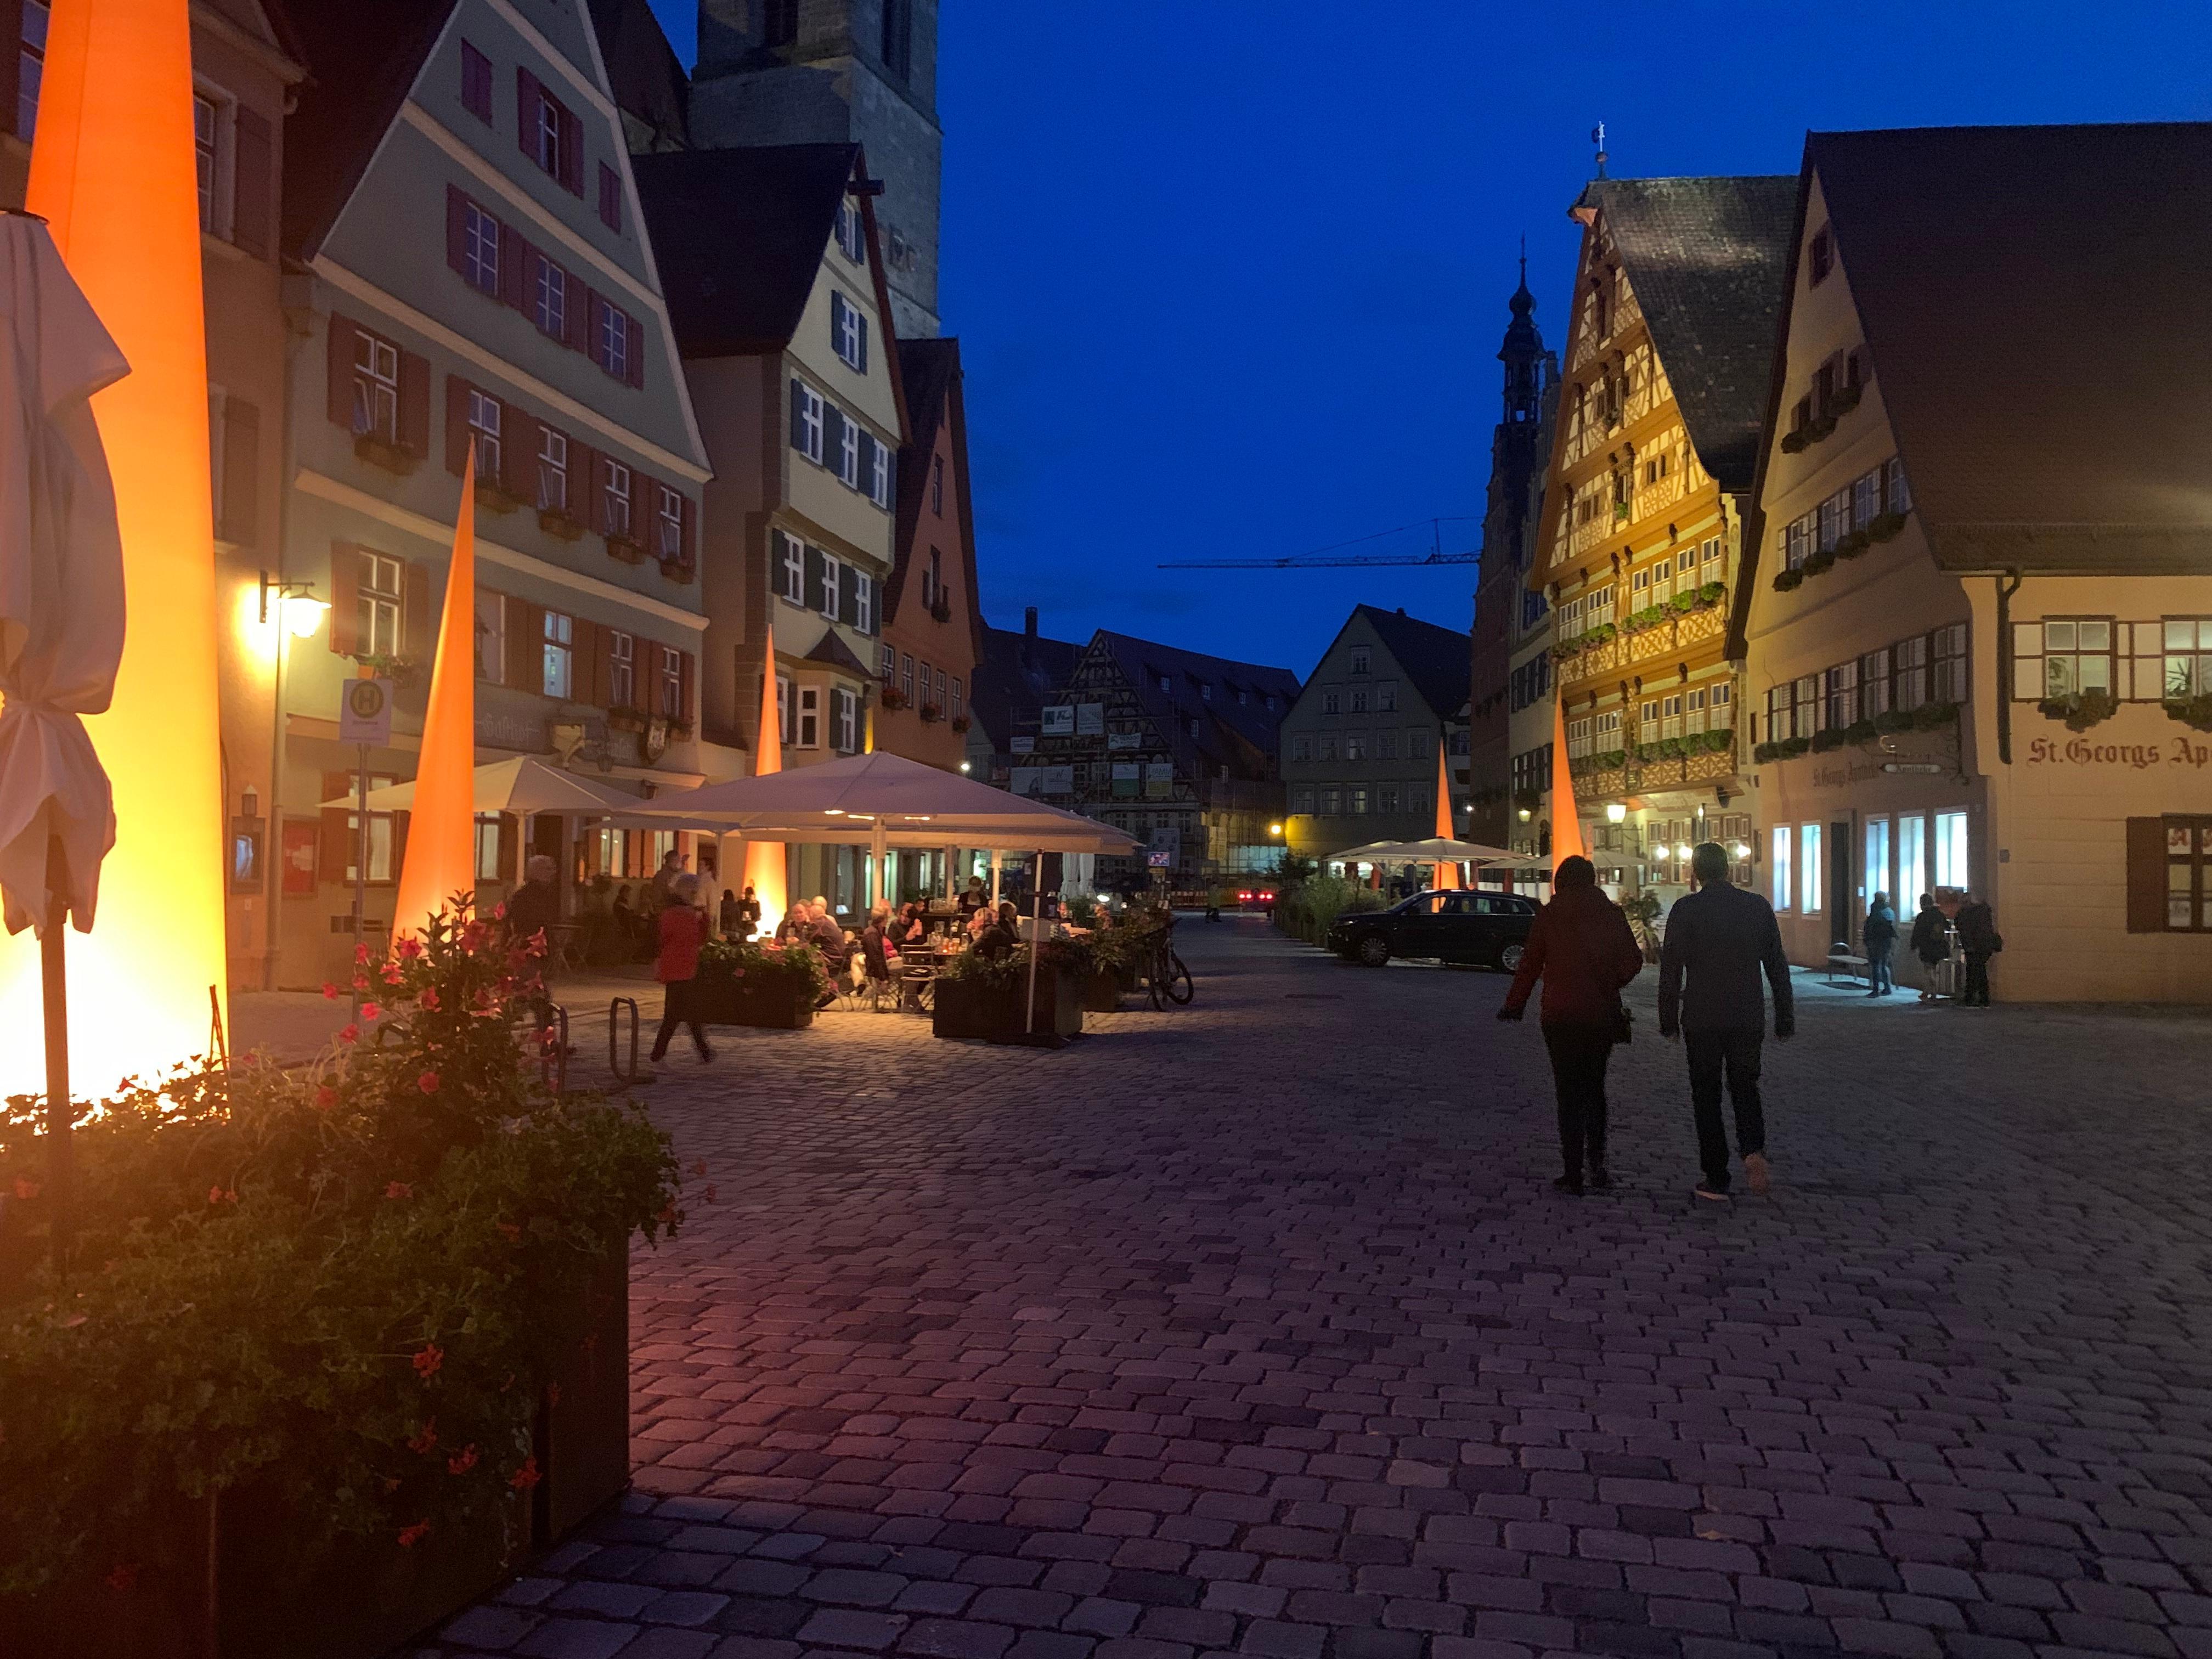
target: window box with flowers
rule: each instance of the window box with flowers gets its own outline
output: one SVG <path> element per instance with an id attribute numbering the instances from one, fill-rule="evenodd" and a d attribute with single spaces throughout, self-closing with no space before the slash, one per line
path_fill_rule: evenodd
<path id="1" fill-rule="evenodd" d="M 1785 433 L 1779 441 L 1779 447 L 1783 453 L 1791 454 L 1800 453 L 1809 446 L 1805 429 L 1800 428 Z"/>
<path id="2" fill-rule="evenodd" d="M 411 657 L 380 653 L 356 653 L 352 659 L 367 672 L 366 677 L 390 680 L 396 689 L 411 689 L 418 683 L 421 671 L 419 663 Z"/>
<path id="3" fill-rule="evenodd" d="M 880 703 L 883 709 L 893 711 L 905 708 L 910 706 L 910 701 L 907 695 L 895 686 L 884 685 L 880 693 Z"/>
<path id="4" fill-rule="evenodd" d="M 532 1019 L 537 953 L 463 908 L 447 912 L 387 963 L 357 951 L 353 985 L 373 999 L 318 1060 L 295 1068 L 241 1058 L 128 1089 L 76 1127 L 67 1261 L 52 1265 L 43 1110 L 27 1097 L 0 1105 L 0 1181 L 10 1193 L 0 1288 L 0 1396 L 12 1402 L 0 1451 L 0 1490 L 36 1496 L 40 1525 L 20 1530 L 0 1571 L 0 1651 L 144 1659 L 189 1650 L 373 1659 L 489 1590 L 521 1559 L 617 1496 L 629 1481 L 626 1256 L 633 1233 L 651 1243 L 681 1223 L 684 1182 L 667 1139 L 633 1105 L 549 1089 Z"/>
<path id="5" fill-rule="evenodd" d="M 1839 538 L 1833 550 L 1836 557 L 1842 559 L 1854 559 L 1863 556 L 1872 546 L 1871 539 L 1866 531 L 1859 530 L 1846 533 Z"/>
<path id="6" fill-rule="evenodd" d="M 2168 718 L 2201 732 L 2212 732 L 2212 692 L 2206 692 L 2191 697 L 2169 699 L 2162 705 Z"/>
<path id="7" fill-rule="evenodd" d="M 1808 556 L 1802 568 L 1807 576 L 1820 574 L 1832 568 L 1836 561 L 1836 551 L 1831 548 L 1815 551 Z"/>
<path id="8" fill-rule="evenodd" d="M 1893 539 L 1902 531 L 1906 520 L 1906 514 L 1898 512 L 1884 512 L 1875 516 L 1867 525 L 1865 532 L 1870 542 L 1881 543 Z"/>
<path id="9" fill-rule="evenodd" d="M 617 532 L 609 532 L 605 538 L 608 556 L 618 562 L 634 565 L 642 563 L 647 556 L 647 550 L 642 542 L 630 536 Z"/>
<path id="10" fill-rule="evenodd" d="M 511 514 L 520 509 L 524 504 L 521 499 L 509 493 L 495 481 L 479 477 L 475 486 L 475 499 L 477 506 L 487 511 L 501 514 Z"/>
<path id="11" fill-rule="evenodd" d="M 943 708 L 936 702 L 922 702 L 918 711 L 921 720 L 926 723 L 932 723 L 943 720 L 945 716 Z"/>
<path id="12" fill-rule="evenodd" d="M 971 729 L 972 722 L 969 716 L 963 714 L 954 716 L 950 723 L 951 728 L 954 732 L 963 734 Z"/>
<path id="13" fill-rule="evenodd" d="M 1621 624 L 1622 632 L 1633 635 L 1658 626 L 1669 619 L 1668 606 L 1663 604 L 1648 605 L 1627 616 Z"/>
<path id="14" fill-rule="evenodd" d="M 2042 699 L 2037 705 L 2039 712 L 2047 719 L 2063 722 L 2070 731 L 2083 732 L 2109 719 L 2118 712 L 2118 702 L 2108 690 L 2091 690 L 2059 697 Z"/>
<path id="15" fill-rule="evenodd" d="M 661 574 L 665 579 L 680 585 L 691 585 L 696 580 L 696 568 L 690 562 L 680 557 L 661 559 L 659 562 Z"/>
<path id="16" fill-rule="evenodd" d="M 541 531 L 560 540 L 571 543 L 580 540 L 586 532 L 586 526 L 562 507 L 541 507 L 537 514 Z"/>
<path id="17" fill-rule="evenodd" d="M 948 594 L 940 590 L 929 608 L 929 614 L 939 623 L 949 623 L 951 618 L 951 608 Z"/>
<path id="18" fill-rule="evenodd" d="M 611 731 L 642 733 L 647 728 L 649 719 L 645 710 L 633 706 L 617 706 L 609 708 L 606 713 L 607 724 Z"/>
<path id="19" fill-rule="evenodd" d="M 361 434 L 354 439 L 354 452 L 359 459 L 402 477 L 411 476 L 421 465 L 421 457 L 410 451 L 373 434 Z"/>
<path id="20" fill-rule="evenodd" d="M 1771 583 L 1775 591 L 1787 592 L 1794 590 L 1802 585 L 1805 574 L 1804 569 L 1797 567 L 1786 567 L 1776 572 Z"/>

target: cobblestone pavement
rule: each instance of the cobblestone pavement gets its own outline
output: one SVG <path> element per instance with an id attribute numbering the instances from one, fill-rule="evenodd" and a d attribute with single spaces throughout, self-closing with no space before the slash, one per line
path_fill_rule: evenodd
<path id="1" fill-rule="evenodd" d="M 2190 1014 L 1956 1009 L 1809 994 L 1796 1042 L 1767 1050 L 1774 1194 L 1699 1206 L 1679 1048 L 1652 1037 L 1650 972 L 1632 989 L 1643 1034 L 1615 1065 L 1613 1193 L 1576 1201 L 1555 1194 L 1550 1092 L 1536 1029 L 1492 1022 L 1505 981 L 1481 970 L 1350 969 L 1243 921 L 1180 929 L 1200 992 L 1193 1009 L 1093 1018 L 1097 1034 L 1059 1054 L 933 1042 L 918 1021 L 836 1015 L 806 1033 L 726 1032 L 714 1066 L 666 1066 L 653 1109 L 721 1195 L 635 1271 L 636 1486 L 626 1505 L 441 1632 L 424 1656 L 503 1652 L 552 1659 L 796 1659 L 805 1650 L 935 1659 L 1494 1659 L 1557 1651 L 1721 1659 L 1762 1654 L 2212 1656 L 2212 1314 L 2207 1279 L 2209 1019 Z"/>

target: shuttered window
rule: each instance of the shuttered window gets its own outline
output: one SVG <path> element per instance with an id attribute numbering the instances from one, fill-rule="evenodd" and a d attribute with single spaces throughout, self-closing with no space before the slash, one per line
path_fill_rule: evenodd
<path id="1" fill-rule="evenodd" d="M 493 82 L 491 64 L 488 57 L 471 43 L 463 41 L 461 52 L 461 97 L 465 109 L 489 125 L 493 120 Z"/>
<path id="2" fill-rule="evenodd" d="M 825 403 L 820 393 L 796 379 L 792 381 L 791 446 L 813 462 L 821 463 L 824 457 Z"/>
<path id="3" fill-rule="evenodd" d="M 2127 928 L 2130 933 L 2212 933 L 2212 816 L 2168 816 L 2161 817 L 2132 817 L 2126 821 L 2127 883 Z"/>
<path id="4" fill-rule="evenodd" d="M 831 343 L 837 356 L 857 372 L 866 374 L 867 368 L 867 321 L 864 313 L 835 289 L 831 295 Z"/>

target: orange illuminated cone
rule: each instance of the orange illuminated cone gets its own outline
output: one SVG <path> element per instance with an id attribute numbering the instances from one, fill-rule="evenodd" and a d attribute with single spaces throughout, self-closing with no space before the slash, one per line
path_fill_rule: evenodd
<path id="1" fill-rule="evenodd" d="M 111 704 L 84 724 L 112 782 L 117 839 L 101 869 L 97 926 L 70 945 L 71 978 L 96 990 L 70 1011 L 83 1095 L 104 1091 L 126 1073 L 149 1073 L 209 1049 L 211 1005 L 227 1006 L 224 828 L 216 673 L 217 606 L 211 518 L 207 374 L 190 30 L 186 0 L 53 0 L 26 205 L 46 219 L 64 262 L 132 370 L 90 400 L 112 477 L 123 560 L 127 632 Z M 0 942 L 0 1095 L 44 1087 L 39 946 L 29 930 Z"/>
<path id="2" fill-rule="evenodd" d="M 1434 834 L 1440 841 L 1456 839 L 1453 817 L 1449 769 L 1443 744 L 1440 744 L 1438 750 L 1438 769 Z M 1457 888 L 1461 885 L 1456 862 L 1438 861 L 1433 867 L 1432 886 L 1437 891 Z"/>
<path id="3" fill-rule="evenodd" d="M 781 842 L 748 841 L 745 850 L 744 877 L 761 908 L 760 927 L 764 933 L 772 935 L 787 908 L 786 847 Z M 762 699 L 756 738 L 756 777 L 781 771 L 780 720 L 776 698 L 775 655 L 772 624 L 767 631 L 762 684 Z"/>
<path id="4" fill-rule="evenodd" d="M 475 449 L 472 442 L 466 457 L 404 859 L 395 898 L 393 938 L 417 935 L 456 893 L 472 892 L 475 884 L 474 722 L 475 659 L 473 524 L 475 514 Z"/>
<path id="5" fill-rule="evenodd" d="M 1551 788 L 1551 854 L 1553 871 L 1568 856 L 1589 856 L 1589 849 L 1581 830 L 1569 762 L 1563 701 L 1555 700 L 1555 729 L 1553 749 Z"/>

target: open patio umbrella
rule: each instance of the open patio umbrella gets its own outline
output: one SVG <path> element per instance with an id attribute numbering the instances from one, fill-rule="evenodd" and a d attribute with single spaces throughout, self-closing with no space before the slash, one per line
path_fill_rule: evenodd
<path id="1" fill-rule="evenodd" d="M 40 930 L 52 1213 L 66 1214 L 70 1113 L 63 933 L 65 920 L 85 933 L 93 928 L 100 867 L 116 837 L 111 783 L 81 719 L 108 708 L 125 640 L 123 556 L 109 468 L 88 398 L 128 373 L 128 364 L 64 265 L 44 222 L 25 214 L 0 215 L 0 278 L 9 325 L 0 329 L 0 897 L 9 933 Z"/>

